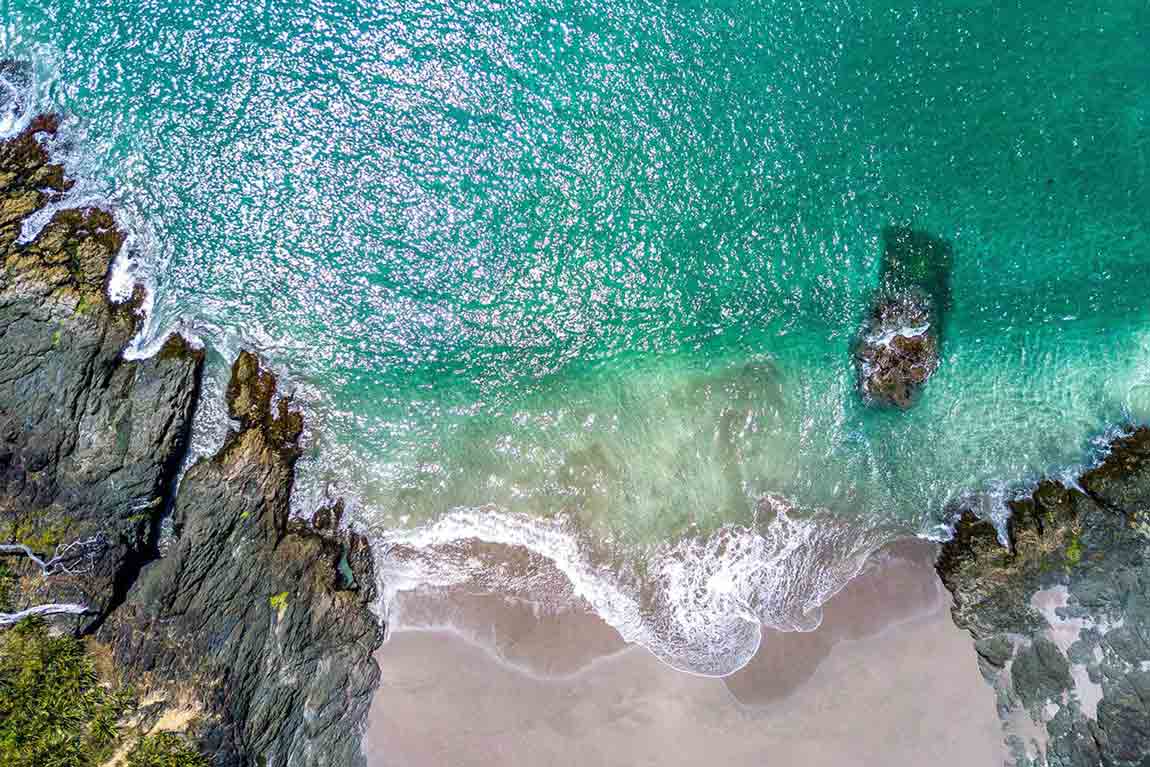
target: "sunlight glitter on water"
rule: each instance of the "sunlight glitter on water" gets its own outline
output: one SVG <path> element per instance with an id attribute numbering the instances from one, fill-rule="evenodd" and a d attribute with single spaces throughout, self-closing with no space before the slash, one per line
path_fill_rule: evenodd
<path id="1" fill-rule="evenodd" d="M 672 8 L 659 3 L 276 3 L 79 0 L 7 1 L 0 49 L 33 65 L 28 104 L 69 114 L 58 152 L 81 181 L 72 199 L 108 201 L 132 233 L 125 269 L 153 286 L 155 302 L 139 351 L 178 328 L 208 345 L 217 389 L 227 360 L 243 345 L 261 351 L 308 410 L 310 448 L 296 506 L 305 514 L 330 493 L 351 496 L 355 523 L 384 542 L 536 539 L 582 590 L 616 612 L 619 629 L 679 665 L 729 669 L 747 647 L 706 649 L 708 622 L 743 637 L 747 617 L 797 628 L 876 538 L 938 531 L 948 503 L 984 491 L 990 511 L 1032 477 L 1083 460 L 1093 437 L 1112 424 L 1150 414 L 1145 211 L 1150 208 L 1150 64 L 1137 31 L 1150 27 L 1144 2 L 997 5 L 755 2 L 736 7 L 695 0 Z M 858 400 L 849 352 L 877 284 L 883 226 L 911 224 L 953 244 L 953 300 L 939 369 L 910 413 L 872 412 Z M 838 551 L 840 564 L 809 568 L 802 583 L 740 562 L 788 561 L 781 551 L 819 561 Z M 207 451 L 224 415 L 205 407 L 195 446 Z M 754 517 L 765 497 L 795 510 L 787 524 Z M 817 543 L 837 539 L 837 524 L 853 528 L 859 546 Z M 455 577 L 449 555 L 427 579 Z M 0 120 L 20 120 L 8 98 Z"/>

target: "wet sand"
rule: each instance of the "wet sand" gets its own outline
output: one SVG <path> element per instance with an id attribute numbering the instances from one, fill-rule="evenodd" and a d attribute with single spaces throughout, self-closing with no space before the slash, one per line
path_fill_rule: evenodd
<path id="1" fill-rule="evenodd" d="M 980 677 L 970 639 L 950 622 L 947 599 L 930 566 L 933 548 L 913 541 L 890 549 L 826 605 L 820 629 L 802 634 L 766 631 L 760 652 L 749 666 L 724 679 L 698 677 L 671 670 L 643 649 L 623 644 L 595 615 L 572 611 L 538 614 L 537 607 L 487 596 L 459 594 L 409 602 L 403 613 L 415 624 L 456 627 L 396 631 L 378 654 L 383 676 L 370 721 L 366 747 L 370 767 L 444 767 L 450 765 L 580 765 L 883 765 L 998 766 L 1006 760 L 992 690 Z"/>

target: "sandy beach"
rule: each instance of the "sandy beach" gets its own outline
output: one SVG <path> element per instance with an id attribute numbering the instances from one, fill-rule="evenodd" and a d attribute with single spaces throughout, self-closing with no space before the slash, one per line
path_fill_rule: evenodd
<path id="1" fill-rule="evenodd" d="M 727 678 L 705 678 L 674 671 L 640 647 L 624 645 L 600 619 L 588 613 L 543 613 L 520 602 L 507 603 L 494 596 L 441 595 L 405 606 L 404 615 L 424 617 L 429 628 L 398 627 L 378 654 L 383 674 L 365 745 L 371 767 L 442 767 L 446 765 L 660 765 L 935 765 L 965 767 L 1002 764 L 1006 757 L 992 690 L 980 677 L 970 640 L 948 618 L 948 598 L 931 569 L 934 547 L 914 541 L 888 548 L 824 607 L 823 623 L 812 633 L 764 632 L 762 648 L 751 664 Z"/>

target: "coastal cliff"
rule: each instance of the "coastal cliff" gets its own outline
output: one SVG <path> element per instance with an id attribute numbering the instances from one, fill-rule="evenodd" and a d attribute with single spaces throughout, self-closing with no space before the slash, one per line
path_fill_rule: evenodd
<path id="1" fill-rule="evenodd" d="M 43 143 L 58 127 L 49 115 L 0 145 L 0 525 L 0 543 L 21 546 L 58 565 L 38 569 L 30 557 L 7 556 L 2 563 L 19 578 L 0 611 L 54 603 L 84 606 L 80 616 L 53 619 L 59 628 L 83 637 L 104 662 L 103 683 L 135 691 L 132 728 L 139 733 L 174 729 L 216 765 L 340 765 L 360 763 L 360 736 L 379 671 L 372 657 L 384 634 L 371 609 L 375 596 L 373 561 L 367 541 L 338 525 L 338 508 L 323 510 L 324 531 L 288 517 L 303 417 L 277 392 L 277 380 L 247 351 L 235 361 L 227 394 L 229 414 L 237 423 L 217 453 L 190 466 L 177 486 L 203 373 L 203 353 L 175 335 L 150 360 L 128 361 L 121 354 L 137 329 L 142 293 L 119 305 L 107 298 L 108 271 L 124 240 L 110 213 L 94 208 L 58 210 L 69 187 L 62 167 L 52 163 Z M 160 525 L 170 514 L 175 534 L 160 553 Z"/>
<path id="2" fill-rule="evenodd" d="M 248 764 L 256 754 L 268 765 L 354 765 L 360 760 L 358 736 L 379 677 L 373 655 L 383 636 L 370 607 L 375 595 L 373 563 L 367 541 L 352 532 L 331 538 L 289 518 L 289 501 L 302 421 L 282 398 L 274 408 L 275 381 L 246 351 L 234 363 L 228 394 L 229 413 L 239 424 L 216 455 L 192 465 L 182 480 L 172 513 L 178 536 L 165 556 L 146 568 L 99 636 L 115 649 L 116 666 L 135 684 L 147 680 L 177 706 L 199 701 L 209 718 L 198 727 L 202 739 L 217 756 L 217 764 Z"/>
<path id="3" fill-rule="evenodd" d="M 1017 764 L 1131 767 L 1150 765 L 1150 455 L 1150 428 L 1143 427 L 1112 442 L 1106 459 L 1073 482 L 1042 481 L 1029 496 L 1011 503 L 1007 546 L 1000 545 L 996 527 L 967 510 L 958 518 L 953 538 L 942 547 L 937 572 L 954 597 L 953 620 L 973 636 L 981 670 L 996 691 L 998 706 Z"/>

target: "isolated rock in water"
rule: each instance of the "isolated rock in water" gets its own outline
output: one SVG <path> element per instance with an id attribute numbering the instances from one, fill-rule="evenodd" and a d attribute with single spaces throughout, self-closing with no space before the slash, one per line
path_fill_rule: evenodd
<path id="1" fill-rule="evenodd" d="M 268 765 L 353 765 L 361 763 L 359 737 L 380 673 L 372 655 L 382 642 L 383 630 L 370 609 L 375 597 L 374 563 L 367 541 L 352 533 L 321 535 L 306 524 L 289 520 L 289 504 L 302 420 L 285 399 L 274 402 L 277 381 L 246 351 L 234 363 L 228 391 L 229 414 L 241 424 L 215 456 L 198 461 L 184 476 L 174 506 L 176 539 L 162 559 L 148 566 L 99 636 L 114 647 L 116 661 L 129 680 L 170 701 L 203 701 L 197 735 L 213 751 L 216 765 L 248 765 L 262 758 Z"/>
<path id="2" fill-rule="evenodd" d="M 917 389 L 929 379 L 939 365 L 939 341 L 924 299 L 918 296 L 902 295 L 885 299 L 877 306 L 859 341 L 855 354 L 860 380 L 860 389 L 867 402 L 894 405 L 904 409 L 910 407 Z"/>
<path id="3" fill-rule="evenodd" d="M 37 118 L 23 134 L 0 144 L 0 403 L 0 540 L 26 543 L 48 554 L 59 544 L 100 538 L 100 553 L 94 561 L 76 563 L 77 569 L 92 570 L 73 577 L 54 577 L 41 593 L 27 595 L 36 601 L 81 603 L 91 607 L 96 621 L 112 607 L 152 549 L 154 528 L 169 500 L 179 462 L 184 454 L 202 365 L 202 354 L 175 337 L 153 359 L 126 362 L 121 353 L 137 329 L 136 303 L 116 305 L 107 300 L 105 286 L 108 270 L 123 241 L 110 213 L 93 208 L 57 211 L 30 242 L 20 242 L 22 229 L 28 217 L 60 199 L 68 187 L 61 167 L 50 162 L 38 139 L 56 131 L 54 118 Z"/>
<path id="4" fill-rule="evenodd" d="M 953 618 L 972 634 L 982 672 L 997 690 L 1000 713 L 1007 724 L 1008 740 L 1019 765 L 1107 765 L 1115 767 L 1144 767 L 1150 763 L 1150 429 L 1143 428 L 1115 441 L 1102 464 L 1079 477 L 1074 488 L 1053 480 L 1040 483 L 1030 497 L 1012 503 L 1008 526 L 1009 546 L 1000 545 L 995 527 L 965 510 L 957 523 L 953 539 L 942 547 L 936 570 L 954 597 Z"/>
<path id="5" fill-rule="evenodd" d="M 938 368 L 944 314 L 950 304 L 949 277 L 953 254 L 948 243 L 933 236 L 906 228 L 891 227 L 883 230 L 884 250 L 881 283 L 868 319 L 861 331 L 854 353 L 861 394 L 867 402 L 904 408 L 910 407 L 918 390 Z"/>

